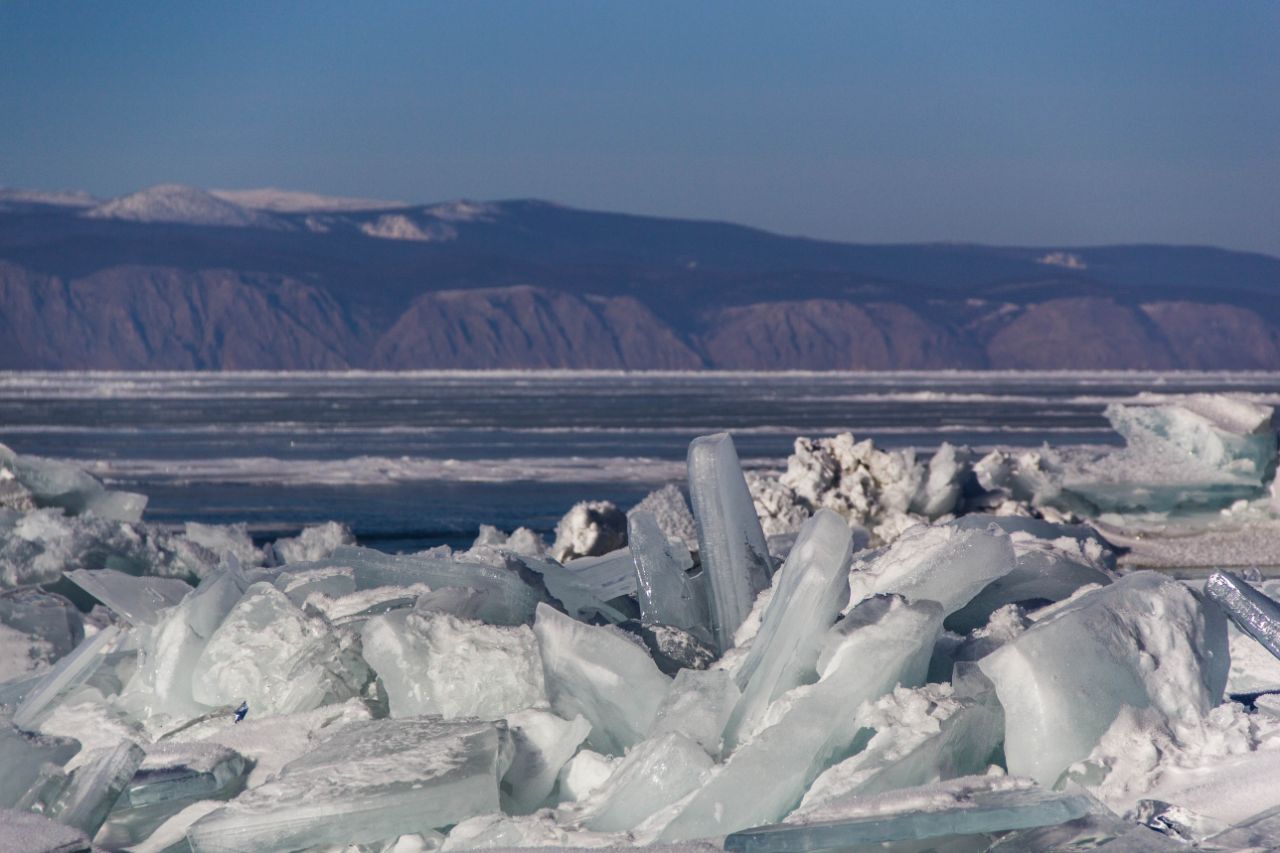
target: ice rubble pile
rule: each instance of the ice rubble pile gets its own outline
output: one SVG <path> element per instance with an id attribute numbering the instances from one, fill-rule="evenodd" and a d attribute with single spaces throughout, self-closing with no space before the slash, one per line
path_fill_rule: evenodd
<path id="1" fill-rule="evenodd" d="M 534 533 L 484 530 L 471 550 L 392 555 L 354 546 L 332 527 L 257 550 L 241 531 L 193 526 L 169 537 L 81 502 L 52 503 L 35 461 L 10 458 L 13 532 L 31 519 L 56 520 L 89 544 L 7 535 L 33 546 L 13 567 L 23 587 L 0 594 L 0 651 L 21 662 L 0 675 L 0 843 L 28 850 L 129 849 L 138 851 L 453 850 L 507 847 L 653 845 L 671 850 L 1046 849 L 1088 844 L 1126 851 L 1280 843 L 1280 792 L 1249 781 L 1280 769 L 1280 716 L 1224 701 L 1234 647 L 1256 641 L 1280 651 L 1280 605 L 1238 577 L 1217 575 L 1202 589 L 1149 571 L 1117 575 L 1113 553 L 1091 528 L 1010 511 L 1016 501 L 1066 488 L 1026 464 L 944 448 L 926 466 L 848 439 L 803 443 L 778 486 L 798 495 L 784 535 L 767 535 L 730 437 L 697 438 L 688 451 L 690 511 L 678 489 L 662 489 L 625 516 L 587 505 L 563 523 L 552 555 Z M 57 570 L 64 588 L 100 605 L 86 616 L 64 597 L 35 585 Z M 84 486 L 104 508 L 120 506 L 102 487 Z M 26 566 L 61 546 L 43 575 Z M 859 526 L 871 522 L 880 546 L 869 551 Z"/>
<path id="2" fill-rule="evenodd" d="M 1271 408 L 1227 396 L 1202 394 L 1179 397 L 1176 402 L 1141 405 L 1111 404 L 1104 413 L 1127 445 L 1119 450 L 1058 449 L 994 450 L 979 459 L 967 448 L 943 444 L 926 463 L 911 450 L 880 450 L 869 440 L 857 441 L 848 433 L 825 439 L 798 438 L 785 472 L 777 476 L 753 474 L 750 479 L 754 502 L 767 535 L 790 534 L 818 508 L 831 509 L 868 532 L 873 544 L 887 543 L 915 524 L 975 512 L 1034 516 L 1057 522 L 1109 513 L 1159 513 L 1226 508 L 1239 501 L 1266 501 L 1276 473 L 1277 446 L 1276 429 Z M 1280 497 L 1272 497 L 1270 509 L 1280 515 Z"/>

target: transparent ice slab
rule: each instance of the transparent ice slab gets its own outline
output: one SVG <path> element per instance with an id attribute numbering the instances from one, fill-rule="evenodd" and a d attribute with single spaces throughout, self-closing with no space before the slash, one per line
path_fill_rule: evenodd
<path id="1" fill-rule="evenodd" d="M 989 584 L 1014 569 L 1016 557 L 1010 536 L 994 525 L 979 529 L 919 525 L 906 532 L 887 548 L 856 560 L 850 574 L 851 602 L 873 594 L 890 593 L 901 595 L 911 600 L 932 600 L 940 603 L 947 614 L 957 612 L 972 600 Z"/>
<path id="2" fill-rule="evenodd" d="M 540 577 L 548 593 L 561 603 L 566 611 L 576 618 L 587 621 L 598 617 L 613 623 L 624 621 L 628 615 L 608 603 L 609 599 L 618 597 L 613 594 L 612 570 L 587 572 L 583 566 L 576 570 L 571 568 L 582 560 L 574 560 L 566 567 L 551 559 L 518 554 L 513 552 L 502 552 L 508 564 L 526 569 Z M 606 555 L 596 560 L 601 560 L 612 555 Z M 629 555 L 627 549 L 618 549 Z"/>
<path id="3" fill-rule="evenodd" d="M 38 662 L 50 664 L 73 650 L 84 639 L 84 620 L 78 608 L 63 596 L 35 589 L 22 589 L 0 592 L 0 624 L 25 635 L 39 647 Z M 0 663 L 0 673 L 5 667 Z"/>
<path id="4" fill-rule="evenodd" d="M 88 680 L 103 663 L 108 653 L 114 649 L 125 633 L 117 626 L 108 626 L 84 641 L 73 651 L 47 671 L 36 685 L 32 687 L 14 713 L 13 723 L 22 728 L 31 730 L 43 714 L 51 708 L 61 696 Z"/>
<path id="5" fill-rule="evenodd" d="M 732 647 L 734 633 L 750 611 L 758 593 L 769 585 L 773 567 L 764 535 L 731 438 L 727 432 L 695 438 L 688 450 L 688 478 L 690 494 L 698 529 L 700 559 L 708 580 L 713 635 L 721 650 Z"/>
<path id="6" fill-rule="evenodd" d="M 600 556 L 576 558 L 565 564 L 564 568 L 578 583 L 591 589 L 598 600 L 613 601 L 624 596 L 635 594 L 637 590 L 633 556 L 629 547 L 619 549 Z"/>
<path id="7" fill-rule="evenodd" d="M 250 790 L 196 822 L 187 833 L 193 853 L 228 853 L 232 851 L 291 851 L 316 846 L 373 842 L 400 835 L 433 831 L 500 808 L 498 782 L 509 764 L 511 751 L 505 726 L 475 722 L 447 722 L 431 718 L 358 722 L 347 725 L 322 738 L 307 754 L 285 766 L 275 779 Z"/>
<path id="8" fill-rule="evenodd" d="M 856 845 L 982 834 L 1064 823 L 1098 811 L 1098 803 L 1086 794 L 1053 792 L 1009 777 L 968 777 L 934 785 L 845 800 L 839 804 L 844 816 L 835 819 L 778 824 L 735 832 L 725 839 L 725 850 L 746 853 L 809 853 L 846 850 Z"/>
<path id="9" fill-rule="evenodd" d="M 192 587 L 183 581 L 175 578 L 153 577 L 137 577 L 110 569 L 92 570 L 79 569 L 63 574 L 72 582 L 133 625 L 144 624 L 153 625 L 158 621 L 160 611 L 175 605 L 192 591 Z"/>
<path id="10" fill-rule="evenodd" d="M 293 571 L 283 571 L 276 578 L 274 583 L 295 605 L 302 607 L 309 595 L 318 592 L 333 599 L 356 592 L 354 570 L 345 566 L 328 567 Z"/>
<path id="11" fill-rule="evenodd" d="M 1276 657 L 1280 658 L 1280 604 L 1233 573 L 1221 571 L 1214 573 L 1205 584 L 1205 594 L 1219 605 L 1236 626 L 1253 638 Z"/>
<path id="12" fill-rule="evenodd" d="M 1228 671 L 1226 620 L 1217 606 L 1205 606 L 1185 585 L 1152 572 L 1138 572 L 1070 601 L 976 664 L 993 683 L 1006 713 L 1005 750 L 1009 772 L 1028 776 L 1050 786 L 1069 765 L 1088 756 L 1123 707 L 1151 707 L 1173 720 L 1192 720 L 1203 715 L 1220 702 Z"/>
<path id="13" fill-rule="evenodd" d="M 654 513 L 634 510 L 628 517 L 628 542 L 634 561 L 637 594 L 643 622 L 648 625 L 667 625 L 687 630 L 704 641 L 711 641 L 705 573 L 692 578 L 688 572 L 693 566 L 693 559 L 686 546 L 680 540 L 670 540 L 660 527 Z"/>
<path id="14" fill-rule="evenodd" d="M 554 710 L 568 719 L 580 714 L 593 725 L 589 742 L 596 750 L 611 754 L 620 754 L 628 747 L 641 741 L 650 728 L 670 684 L 670 679 L 660 672 L 645 648 L 616 629 L 592 626 L 576 621 L 544 604 L 538 606 L 534 632 L 537 637 L 544 667 L 546 688 Z"/>
<path id="15" fill-rule="evenodd" d="M 125 739 L 114 748 L 98 750 L 68 776 L 56 770 L 49 772 L 29 790 L 19 806 L 43 813 L 59 823 L 78 829 L 92 838 L 102 825 L 144 758 L 144 752 L 137 743 Z"/>
<path id="16" fill-rule="evenodd" d="M 817 661 L 823 637 L 847 602 L 848 593 L 848 573 L 852 552 L 852 536 L 846 521 L 833 511 L 822 509 L 804 523 L 784 565 L 774 579 L 774 592 L 760 627 L 736 678 L 742 694 L 725 730 L 725 748 L 733 749 L 758 726 L 771 701 L 792 688 L 815 679 Z"/>
<path id="17" fill-rule="evenodd" d="M 589 735 L 591 725 L 580 715 L 568 720 L 543 710 L 527 709 L 506 717 L 514 749 L 512 762 L 501 782 L 503 810 L 510 814 L 528 814 L 544 804 L 554 789 L 559 772 Z"/>
<path id="18" fill-rule="evenodd" d="M 633 747 L 605 782 L 582 803 L 563 810 L 561 816 L 565 822 L 576 821 L 594 831 L 624 831 L 634 828 L 651 815 L 672 804 L 698 787 L 714 763 L 700 745 L 679 733 L 669 732 L 647 740 Z"/>
<path id="19" fill-rule="evenodd" d="M 725 669 L 696 670 L 684 669 L 677 673 L 666 698 L 658 712 L 651 730 L 651 736 L 673 731 L 682 734 L 698 743 L 712 756 L 719 756 L 722 748 L 722 736 L 726 724 L 741 695 L 733 676 Z"/>
<path id="20" fill-rule="evenodd" d="M 104 519 L 127 522 L 139 522 L 147 502 L 146 495 L 106 490 L 100 482 L 86 472 L 72 465 L 34 456 L 16 454 L 6 446 L 0 443 L 0 467 L 11 471 L 19 483 L 31 492 L 38 506 L 63 508 L 71 515 L 89 511 Z"/>
<path id="21" fill-rule="evenodd" d="M 897 596 L 879 596 L 859 603 L 831 631 L 819 660 L 820 680 L 779 697 L 766 720 L 773 723 L 738 748 L 719 771 L 693 795 L 661 833 L 663 841 L 710 837 L 781 819 L 798 804 L 811 783 L 827 767 L 857 751 L 860 725 L 854 712 L 862 702 L 880 697 L 899 684 L 914 686 L 923 682 L 943 617 L 941 606 L 931 601 L 909 602 Z"/>
<path id="22" fill-rule="evenodd" d="M 392 717 L 438 714 L 446 718 L 467 717 L 494 719 L 537 704 L 546 704 L 543 667 L 534 633 L 528 626 L 499 626 L 458 618 L 445 613 L 399 612 L 371 618 L 362 626 L 362 655 L 379 677 L 386 692 Z"/>

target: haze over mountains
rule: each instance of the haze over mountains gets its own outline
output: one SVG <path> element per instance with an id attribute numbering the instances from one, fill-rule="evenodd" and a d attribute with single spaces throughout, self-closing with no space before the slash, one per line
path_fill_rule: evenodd
<path id="1" fill-rule="evenodd" d="M 480 368 L 772 369 L 1103 368 L 1280 369 L 1280 258 L 1204 247 L 1136 246 L 1014 248 L 951 244 L 845 244 L 786 237 L 736 225 L 583 211 L 534 200 L 419 205 L 271 190 L 211 191 L 167 184 L 104 202 L 83 194 L 0 190 L 0 369 L 389 369 Z"/>

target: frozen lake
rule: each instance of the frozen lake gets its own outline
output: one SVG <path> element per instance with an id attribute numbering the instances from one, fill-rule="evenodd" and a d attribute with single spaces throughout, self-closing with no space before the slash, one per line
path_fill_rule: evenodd
<path id="1" fill-rule="evenodd" d="M 0 441 L 20 452 L 74 460 L 114 486 L 150 495 L 147 518 L 154 521 L 248 522 L 255 533 L 274 536 L 313 521 L 345 520 L 367 543 L 392 549 L 469 541 L 481 522 L 546 530 L 577 500 L 603 497 L 627 506 L 661 483 L 682 479 L 686 444 L 696 435 L 729 429 L 747 467 L 781 466 L 795 437 L 851 431 L 885 446 L 931 450 L 943 441 L 980 447 L 1116 443 L 1118 439 L 1101 414 L 1106 404 L 1197 391 L 1229 392 L 1272 405 L 1280 403 L 1280 373 L 620 373 L 548 372 L 300 373 L 296 374 L 0 373 Z"/>

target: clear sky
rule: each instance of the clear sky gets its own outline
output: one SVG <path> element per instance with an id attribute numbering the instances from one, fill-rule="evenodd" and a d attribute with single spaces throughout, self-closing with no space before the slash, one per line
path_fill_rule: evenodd
<path id="1" fill-rule="evenodd" d="M 350 2 L 81 2 L 0 0 L 0 184 L 114 195 L 163 181 L 227 188 L 266 186 L 419 201 L 536 197 L 600 209 L 731 220 L 789 233 L 856 241 L 951 240 L 1017 244 L 1132 242 L 1206 243 L 1280 254 L 1280 2 L 801 2 Z"/>

